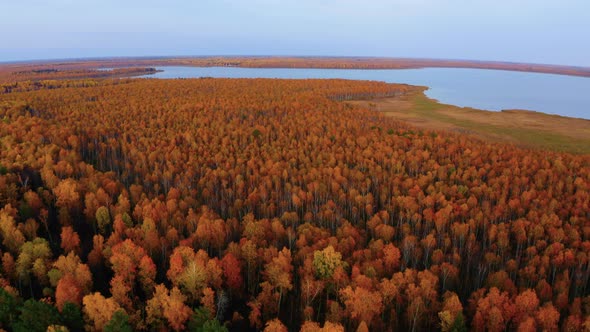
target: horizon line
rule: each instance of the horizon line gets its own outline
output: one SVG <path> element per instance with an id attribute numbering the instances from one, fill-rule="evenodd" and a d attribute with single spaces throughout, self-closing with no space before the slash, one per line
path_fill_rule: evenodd
<path id="1" fill-rule="evenodd" d="M 308 58 L 315 59 L 351 59 L 400 60 L 405 61 L 409 60 L 422 61 L 434 61 L 465 62 L 494 64 L 527 65 L 572 68 L 590 70 L 590 66 L 560 64 L 550 63 L 526 62 L 503 60 L 489 60 L 456 58 L 439 58 L 417 57 L 374 56 L 336 55 L 234 55 L 226 55 L 220 54 L 218 55 L 126 55 L 102 56 L 76 57 L 65 57 L 45 58 L 22 60 L 0 60 L 0 65 L 21 64 L 47 64 L 65 62 L 104 61 L 120 59 L 130 60 L 137 59 L 146 60 L 183 59 L 200 58 L 204 59 L 209 58 L 295 58 L 304 59 Z"/>

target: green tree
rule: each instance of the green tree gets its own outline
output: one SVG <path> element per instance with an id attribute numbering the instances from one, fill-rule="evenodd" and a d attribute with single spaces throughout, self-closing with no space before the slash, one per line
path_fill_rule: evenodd
<path id="1" fill-rule="evenodd" d="M 50 325 L 60 325 L 61 322 L 59 313 L 55 307 L 49 304 L 30 299 L 26 301 L 20 309 L 19 321 L 12 327 L 15 332 L 45 332 Z"/>
<path id="2" fill-rule="evenodd" d="M 5 327 L 10 327 L 14 322 L 16 318 L 17 314 L 17 300 L 12 295 L 2 288 L 0 288 L 0 326 Z"/>
<path id="3" fill-rule="evenodd" d="M 26 284 L 30 284 L 30 273 L 32 272 L 37 278 L 41 284 L 45 284 L 49 281 L 47 277 L 48 271 L 48 262 L 51 257 L 52 253 L 47 240 L 40 238 L 36 238 L 32 241 L 28 241 L 22 245 L 16 264 L 16 270 L 18 278 Z"/>
<path id="4" fill-rule="evenodd" d="M 82 313 L 79 307 L 73 303 L 67 301 L 63 306 L 61 314 L 62 319 L 62 323 L 69 328 L 71 332 L 79 331 L 83 331 L 84 326 L 84 322 Z"/>
<path id="5" fill-rule="evenodd" d="M 111 319 L 104 327 L 104 332 L 132 332 L 133 330 L 129 322 L 129 316 L 122 310 L 117 310 L 113 315 Z"/>
<path id="6" fill-rule="evenodd" d="M 228 330 L 225 326 L 220 323 L 217 319 L 210 319 L 210 315 L 208 310 L 204 307 L 200 307 L 195 309 L 193 314 L 188 324 L 188 331 L 195 332 L 227 332 Z"/>
<path id="7" fill-rule="evenodd" d="M 451 332 L 467 332 L 468 330 L 465 323 L 463 313 L 459 312 L 456 317 L 449 329 L 448 331 Z"/>

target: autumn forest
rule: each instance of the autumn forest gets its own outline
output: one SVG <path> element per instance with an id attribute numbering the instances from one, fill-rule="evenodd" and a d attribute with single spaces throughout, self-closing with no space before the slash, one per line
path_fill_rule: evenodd
<path id="1" fill-rule="evenodd" d="M 12 74 L 0 84 L 0 328 L 9 331 L 440 331 L 590 331 L 590 157 L 485 141 L 463 133 L 420 129 L 345 101 L 404 95 L 411 87 L 370 81 L 241 79 L 115 79 L 98 71 L 81 70 L 64 73 L 33 71 Z M 116 76 L 152 72 L 151 67 L 115 71 Z"/>

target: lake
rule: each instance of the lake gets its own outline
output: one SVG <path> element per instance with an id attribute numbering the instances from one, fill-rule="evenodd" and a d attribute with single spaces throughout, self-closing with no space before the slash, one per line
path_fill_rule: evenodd
<path id="1" fill-rule="evenodd" d="M 441 68 L 385 70 L 335 69 L 254 68 L 226 67 L 198 67 L 166 66 L 155 68 L 162 71 L 145 77 L 166 79 L 181 78 L 215 77 L 222 78 L 282 78 L 287 79 L 332 78 L 384 81 L 390 83 L 404 83 L 415 85 L 428 86 L 427 95 L 443 103 L 494 111 L 506 109 L 522 109 L 579 118 L 590 119 L 590 78 L 549 74 L 476 69 Z"/>

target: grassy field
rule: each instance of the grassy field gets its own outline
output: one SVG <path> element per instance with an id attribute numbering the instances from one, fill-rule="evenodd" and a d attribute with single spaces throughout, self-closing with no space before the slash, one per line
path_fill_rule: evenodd
<path id="1" fill-rule="evenodd" d="M 423 92 L 423 88 L 417 87 L 414 91 L 406 95 L 394 98 L 386 98 L 367 101 L 353 101 L 349 103 L 367 107 L 407 122 L 421 128 L 455 131 L 474 135 L 484 139 L 494 141 L 509 142 L 526 147 L 547 149 L 580 154 L 590 154 L 590 120 L 578 119 L 521 110 L 508 110 L 500 112 L 494 112 L 443 104 L 427 97 Z"/>

